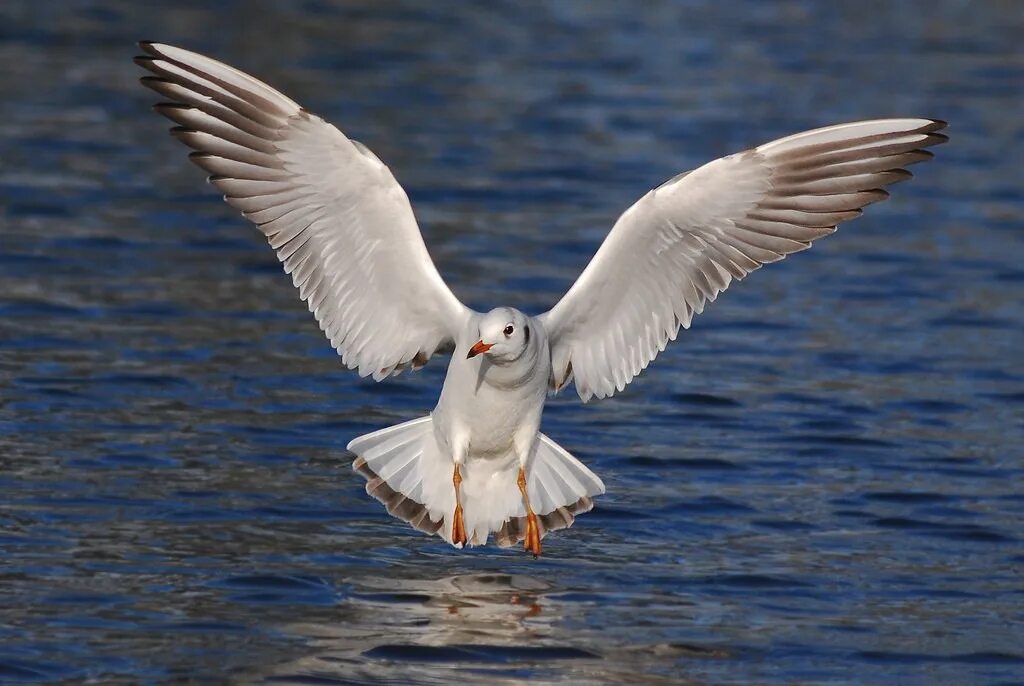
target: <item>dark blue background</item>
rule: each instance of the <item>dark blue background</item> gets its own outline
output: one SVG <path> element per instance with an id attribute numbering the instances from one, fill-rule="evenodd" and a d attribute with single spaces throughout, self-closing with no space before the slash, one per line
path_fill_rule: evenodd
<path id="1" fill-rule="evenodd" d="M 0 6 L 0 624 L 0 681 L 51 683 L 513 683 L 899 683 L 948 684 L 1019 683 L 1023 672 L 1024 370 L 1021 164 L 1024 159 L 1024 10 L 1015 2 L 398 3 L 394 2 L 8 2 Z M 375 149 L 407 188 L 438 266 L 461 298 L 479 309 L 505 303 L 542 312 L 572 283 L 620 212 L 652 186 L 703 162 L 801 129 L 877 116 L 931 116 L 949 120 L 951 141 L 885 202 L 816 247 L 733 286 L 621 396 L 584 407 L 568 392 L 550 403 L 543 429 L 604 477 L 609 493 L 571 530 L 548 537 L 541 560 L 491 547 L 460 553 L 389 518 L 350 472 L 346 442 L 357 434 L 426 413 L 435 402 L 446 362 L 377 386 L 344 371 L 257 232 L 206 188 L 137 83 L 134 41 L 147 37 L 205 51 L 260 76 Z"/>

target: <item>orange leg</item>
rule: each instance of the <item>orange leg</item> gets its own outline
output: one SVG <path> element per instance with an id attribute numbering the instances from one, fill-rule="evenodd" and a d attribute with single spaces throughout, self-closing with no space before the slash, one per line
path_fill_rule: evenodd
<path id="1" fill-rule="evenodd" d="M 524 541 L 524 549 L 533 554 L 536 559 L 541 553 L 542 549 L 540 535 L 537 518 L 530 505 L 527 489 L 527 482 L 524 468 L 520 467 L 519 473 L 517 482 L 522 495 L 527 515 L 527 529 Z"/>
<path id="2" fill-rule="evenodd" d="M 463 511 L 461 504 L 460 487 L 462 480 L 459 466 L 457 463 L 454 468 L 453 478 L 456 500 L 456 505 L 453 518 L 452 533 L 452 542 L 457 545 L 465 546 L 467 539 L 464 522 Z"/>

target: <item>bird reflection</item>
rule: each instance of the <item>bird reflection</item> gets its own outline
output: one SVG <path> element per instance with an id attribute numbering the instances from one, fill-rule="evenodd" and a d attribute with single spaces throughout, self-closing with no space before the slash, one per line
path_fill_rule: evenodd
<path id="1" fill-rule="evenodd" d="M 563 604 L 549 596 L 552 588 L 548 582 L 523 574 L 472 574 L 430 579 L 375 578 L 361 580 L 360 587 L 340 606 L 336 623 L 297 623 L 284 629 L 305 638 L 311 654 L 258 676 L 279 683 L 300 682 L 312 677 L 392 679 L 402 683 L 436 683 L 461 665 L 471 663 L 485 667 L 519 668 L 524 663 L 557 660 L 599 659 L 597 655 L 564 643 L 565 634 L 553 631 L 553 626 L 564 617 Z M 244 678 L 250 682 L 256 677 L 250 674 Z"/>
<path id="2" fill-rule="evenodd" d="M 460 617 L 460 626 L 452 627 L 456 630 L 479 631 L 500 636 L 517 632 L 517 628 L 528 630 L 520 625 L 525 619 L 540 618 L 543 612 L 542 600 L 550 585 L 536 578 L 522 575 L 485 574 L 481 575 L 458 575 L 431 582 L 435 589 L 432 600 L 427 602 L 427 606 L 446 606 L 448 615 Z M 528 631 L 535 632 L 537 627 L 530 627 Z M 421 582 L 412 582 L 415 586 Z"/>

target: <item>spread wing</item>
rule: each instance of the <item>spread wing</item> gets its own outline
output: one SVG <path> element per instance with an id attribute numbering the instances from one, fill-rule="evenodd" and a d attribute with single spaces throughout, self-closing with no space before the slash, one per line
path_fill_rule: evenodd
<path id="1" fill-rule="evenodd" d="M 155 105 L 157 110 L 179 125 L 171 130 L 174 136 L 196 151 L 189 157 L 210 174 L 209 181 L 224 193 L 225 200 L 260 227 L 319 324 L 348 367 L 377 380 L 423 364 L 435 351 L 452 343 L 471 312 L 448 289 L 429 257 L 406 194 L 388 169 L 370 150 L 264 83 L 210 58 L 168 45 L 140 43 L 147 55 L 135 61 L 155 75 L 142 78 L 143 83 L 172 102 Z"/>
<path id="2" fill-rule="evenodd" d="M 621 216 L 582 275 L 553 309 L 541 316 L 552 342 L 552 386 L 559 389 L 573 378 L 581 399 L 603 398 L 622 390 L 691 320 L 732 283 L 763 265 L 809 247 L 813 241 L 835 231 L 836 225 L 859 215 L 864 206 L 889 197 L 882 187 L 912 177 L 901 167 L 932 158 L 925 148 L 948 140 L 938 132 L 946 123 L 925 119 L 886 119 L 845 124 L 804 132 L 717 160 L 672 179 L 648 193 Z"/>

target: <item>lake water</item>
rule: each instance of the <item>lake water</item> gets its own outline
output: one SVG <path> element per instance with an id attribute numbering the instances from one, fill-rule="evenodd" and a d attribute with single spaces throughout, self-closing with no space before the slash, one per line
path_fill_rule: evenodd
<path id="1" fill-rule="evenodd" d="M 0 462 L 0 682 L 62 684 L 826 683 L 1013 684 L 1024 683 L 1024 192 L 1020 182 L 1024 151 L 1024 9 L 1014 2 L 786 3 L 341 3 L 321 2 L 8 2 L 0 10 Z M 572 529 L 547 537 L 542 558 L 492 547 L 460 552 L 389 517 L 350 471 L 350 437 L 426 413 L 435 403 L 446 361 L 378 385 L 344 371 L 257 232 L 218 200 L 150 107 L 154 95 L 136 84 L 135 39 L 171 41 L 218 56 L 268 80 L 377 151 L 408 190 L 438 266 L 460 298 L 477 309 L 504 303 L 542 312 L 572 283 L 618 215 L 650 187 L 706 160 L 806 128 L 879 115 L 931 116 L 949 120 L 951 141 L 891 198 L 816 247 L 732 287 L 621 396 L 583 406 L 570 391 L 549 403 L 543 430 L 603 476 L 609 491 Z"/>

